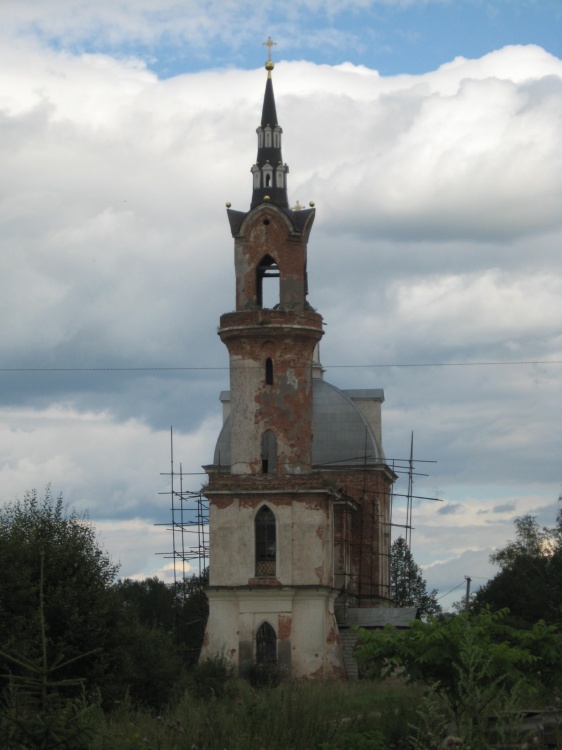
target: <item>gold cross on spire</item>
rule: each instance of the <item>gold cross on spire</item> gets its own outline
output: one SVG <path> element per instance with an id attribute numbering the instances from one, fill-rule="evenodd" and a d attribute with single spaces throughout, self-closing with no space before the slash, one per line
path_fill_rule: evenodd
<path id="1" fill-rule="evenodd" d="M 268 48 L 268 62 L 272 62 L 271 54 L 271 50 L 272 46 L 276 46 L 277 44 L 276 42 L 272 41 L 271 37 L 269 35 L 267 41 L 263 43 L 263 46 L 267 46 Z"/>

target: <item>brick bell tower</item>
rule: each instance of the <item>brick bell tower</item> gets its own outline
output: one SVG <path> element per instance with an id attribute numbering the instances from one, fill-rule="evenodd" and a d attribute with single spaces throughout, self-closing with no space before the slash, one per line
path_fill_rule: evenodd
<path id="1" fill-rule="evenodd" d="M 375 434 L 380 422 L 381 391 L 346 392 L 365 402 L 365 417 L 350 396 L 324 382 L 315 354 L 324 331 L 322 317 L 307 304 L 307 245 L 316 209 L 290 209 L 287 197 L 287 167 L 281 155 L 282 130 L 278 123 L 271 75 L 274 66 L 269 55 L 256 163 L 252 166 L 253 194 L 249 212 L 226 210 L 235 244 L 236 309 L 221 316 L 219 336 L 228 349 L 230 361 L 230 392 L 221 393 L 225 419 L 212 465 L 204 467 L 210 478 L 205 492 L 210 504 L 210 577 L 208 591 L 210 610 L 202 655 L 222 654 L 241 670 L 253 663 L 275 665 L 286 678 L 345 677 L 345 670 L 335 611 L 336 604 L 375 604 L 388 598 L 388 565 L 386 559 L 376 574 L 376 588 L 361 586 L 362 555 L 352 537 L 365 536 L 361 520 L 361 502 L 353 499 L 341 485 L 361 487 L 362 498 L 374 482 L 365 480 L 366 445 L 376 453 L 377 476 L 370 509 L 388 504 L 389 476 L 381 472 L 380 435 Z M 338 439 L 350 440 L 351 430 L 357 432 L 360 449 L 352 445 L 338 446 Z M 373 550 L 373 535 L 385 536 L 380 523 L 364 537 Z"/>

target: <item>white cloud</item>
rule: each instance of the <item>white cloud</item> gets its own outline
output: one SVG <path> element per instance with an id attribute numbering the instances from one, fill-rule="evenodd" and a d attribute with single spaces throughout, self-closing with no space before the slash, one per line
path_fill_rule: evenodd
<path id="1" fill-rule="evenodd" d="M 317 200 L 317 219 L 310 245 L 310 299 L 328 321 L 322 352 L 326 364 L 351 364 L 562 359 L 561 316 L 560 214 L 562 175 L 558 134 L 562 124 L 562 62 L 535 47 L 508 47 L 476 60 L 459 59 L 426 75 L 385 77 L 365 67 L 280 63 L 273 74 L 293 200 Z M 5 367 L 109 367 L 226 366 L 226 354 L 215 333 L 219 315 L 234 306 L 232 242 L 224 212 L 225 200 L 242 210 L 250 205 L 250 174 L 264 83 L 263 71 L 218 70 L 160 81 L 137 62 L 56 52 L 19 40 L 0 51 L 1 103 L 0 247 L 1 355 Z M 148 561 L 163 539 L 150 524 L 168 513 L 161 492 L 169 459 L 169 423 L 177 430 L 176 455 L 194 471 L 210 460 L 220 425 L 219 390 L 228 387 L 226 372 L 152 373 L 3 373 L 0 419 L 0 473 L 7 500 L 48 482 L 101 523 L 110 552 L 124 561 L 124 576 L 164 569 L 159 560 Z M 413 428 L 418 455 L 439 461 L 421 494 L 438 494 L 461 509 L 440 516 L 434 503 L 416 510 L 415 555 L 427 565 L 472 553 L 482 555 L 509 530 L 513 516 L 557 497 L 562 436 L 555 406 L 560 402 L 559 368 L 538 365 L 523 368 L 328 370 L 328 378 L 345 387 L 386 387 L 384 418 L 387 456 L 403 456 Z M 514 502 L 516 510 L 489 518 L 490 507 Z M 478 534 L 477 549 L 467 535 Z"/>

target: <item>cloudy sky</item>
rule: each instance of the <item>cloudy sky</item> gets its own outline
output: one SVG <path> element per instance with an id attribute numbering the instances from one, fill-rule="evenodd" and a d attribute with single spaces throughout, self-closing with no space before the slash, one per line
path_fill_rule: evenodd
<path id="1" fill-rule="evenodd" d="M 530 512 L 549 525 L 554 522 L 562 480 L 562 7 L 557 0 L 308 0 L 298 3 L 233 0 L 2 0 L 0 7 L 0 477 L 3 503 L 50 483 L 77 511 L 87 510 L 123 576 L 170 575 L 170 561 L 156 553 L 172 550 L 169 517 L 170 427 L 174 429 L 174 461 L 188 489 L 199 490 L 221 425 L 220 391 L 228 387 L 227 353 L 216 334 L 219 315 L 234 308 L 233 246 L 224 205 L 247 211 L 264 86 L 267 35 L 276 40 L 274 84 L 289 176 L 289 201 L 316 201 L 317 215 L 309 249 L 310 302 L 326 319 L 321 355 L 328 380 L 340 387 L 384 387 L 383 437 L 388 460 L 407 459 L 413 431 L 416 469 L 415 494 L 440 499 L 414 502 L 413 552 L 428 581 L 448 602 L 463 594 L 466 575 L 478 586 L 494 573 L 487 555 L 513 535 L 513 518 Z M 394 521 L 402 522 L 403 504 L 397 499 Z"/>

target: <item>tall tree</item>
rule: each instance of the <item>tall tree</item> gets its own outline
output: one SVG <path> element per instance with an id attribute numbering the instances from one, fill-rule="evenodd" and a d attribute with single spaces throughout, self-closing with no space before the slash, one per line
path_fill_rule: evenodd
<path id="1" fill-rule="evenodd" d="M 558 512 L 555 527 L 539 526 L 535 517 L 528 515 L 515 519 L 515 538 L 490 556 L 490 561 L 500 567 L 500 571 L 486 584 L 477 591 L 472 606 L 472 611 L 477 611 L 486 605 L 495 610 L 506 608 L 510 610 L 509 621 L 517 627 L 528 627 L 542 618 L 548 623 L 562 624 L 562 511 Z"/>
<path id="2" fill-rule="evenodd" d="M 113 641 L 118 614 L 111 588 L 117 569 L 108 556 L 99 546 L 94 529 L 86 517 L 67 510 L 61 497 L 54 498 L 48 487 L 42 500 L 35 491 L 26 493 L 23 498 L 0 509 L 0 648 L 6 652 L 17 653 L 29 659 L 41 657 L 39 602 L 41 556 L 44 560 L 43 592 L 45 629 L 49 658 L 67 661 L 94 649 L 99 649 L 98 653 L 69 666 L 61 676 L 70 678 L 87 674 L 95 681 L 101 682 L 108 666 L 108 654 Z M 1 665 L 4 675 L 12 666 Z"/>
<path id="3" fill-rule="evenodd" d="M 152 629 L 156 629 L 170 636 L 176 645 L 176 652 L 181 653 L 183 660 L 189 665 L 197 662 L 201 650 L 208 613 L 208 602 L 204 589 L 208 582 L 208 574 L 205 570 L 202 575 L 193 575 L 174 585 L 169 585 L 155 577 L 142 580 L 125 579 L 116 584 L 115 591 L 129 617 L 135 617 L 142 626 Z"/>
<path id="4" fill-rule="evenodd" d="M 391 549 L 391 588 L 393 600 L 398 607 L 417 607 L 419 612 L 420 616 L 435 615 L 443 610 L 437 600 L 437 590 L 427 591 L 427 585 L 422 573 L 420 566 L 416 564 L 410 549 L 404 537 L 398 537 L 393 543 Z"/>

